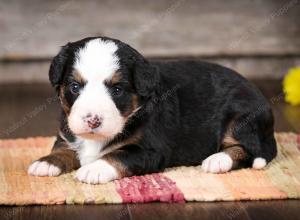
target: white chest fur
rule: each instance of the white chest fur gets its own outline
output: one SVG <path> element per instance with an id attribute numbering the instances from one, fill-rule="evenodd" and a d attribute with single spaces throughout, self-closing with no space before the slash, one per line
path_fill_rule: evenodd
<path id="1" fill-rule="evenodd" d="M 90 140 L 77 140 L 76 146 L 72 147 L 75 151 L 76 150 L 78 158 L 80 161 L 81 166 L 91 163 L 95 161 L 101 157 L 101 151 L 104 145 L 104 143 L 100 141 Z"/>

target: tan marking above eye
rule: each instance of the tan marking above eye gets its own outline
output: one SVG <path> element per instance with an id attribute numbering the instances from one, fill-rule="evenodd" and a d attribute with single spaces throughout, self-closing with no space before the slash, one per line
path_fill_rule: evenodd
<path id="1" fill-rule="evenodd" d="M 113 85 L 119 83 L 122 77 L 121 73 L 119 72 L 115 72 L 117 73 L 114 73 L 110 80 L 106 81 L 110 84 Z"/>
<path id="2" fill-rule="evenodd" d="M 82 75 L 79 71 L 75 70 L 72 72 L 73 78 L 74 76 L 75 81 L 82 85 L 86 83 L 86 81 L 82 76 Z"/>

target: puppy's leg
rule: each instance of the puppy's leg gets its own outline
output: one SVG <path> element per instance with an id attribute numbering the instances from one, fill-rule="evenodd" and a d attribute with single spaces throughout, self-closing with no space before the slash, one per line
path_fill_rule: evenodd
<path id="1" fill-rule="evenodd" d="M 203 171 L 214 173 L 219 173 L 226 172 L 232 169 L 243 167 L 251 167 L 257 169 L 263 169 L 276 155 L 276 143 L 274 137 L 273 124 L 273 120 L 271 111 L 261 111 L 256 114 L 248 114 L 234 118 L 229 124 L 224 135 L 222 142 L 223 147 L 220 152 L 212 155 L 203 161 L 202 165 Z"/>
<path id="2" fill-rule="evenodd" d="M 35 176 L 57 176 L 61 174 L 62 173 L 69 172 L 80 167 L 80 163 L 76 156 L 76 152 L 70 149 L 69 150 L 67 143 L 59 137 L 58 137 L 56 142 L 55 143 L 51 153 L 47 156 L 41 158 L 30 165 L 28 170 L 28 174 Z"/>
<path id="3" fill-rule="evenodd" d="M 77 171 L 76 176 L 78 180 L 82 182 L 96 184 L 101 183 L 105 183 L 117 179 L 134 175 L 141 175 L 147 173 L 160 171 L 163 167 L 161 158 L 161 154 L 153 151 L 147 151 L 136 145 L 127 145 L 120 149 L 106 155 L 92 163 L 86 165 L 82 167 Z"/>
<path id="4" fill-rule="evenodd" d="M 255 169 L 262 169 L 275 157 L 277 153 L 277 149 L 276 142 L 274 136 L 273 119 L 272 112 L 270 109 L 262 107 L 259 112 L 255 112 L 252 114 L 245 115 L 236 119 L 235 122 L 235 126 L 232 132 L 232 136 L 242 144 L 244 148 L 251 156 L 249 163 L 249 166 Z"/>
<path id="5" fill-rule="evenodd" d="M 243 148 L 243 147 L 238 144 L 232 144 L 234 145 L 230 145 L 225 148 L 220 152 L 214 154 L 205 159 L 202 163 L 202 168 L 205 172 L 216 173 L 222 173 L 227 172 L 233 169 L 236 169 L 242 167 L 245 162 L 247 161 L 248 157 L 247 153 Z"/>
<path id="6" fill-rule="evenodd" d="M 234 125 L 234 120 L 232 120 L 227 127 L 223 138 L 222 139 L 221 151 L 212 155 L 205 159 L 202 163 L 202 168 L 205 172 L 214 173 L 222 173 L 230 171 L 230 170 L 240 168 L 247 161 L 248 157 L 247 153 L 243 148 L 239 141 L 234 138 L 233 136 L 233 132 L 235 124 Z"/>

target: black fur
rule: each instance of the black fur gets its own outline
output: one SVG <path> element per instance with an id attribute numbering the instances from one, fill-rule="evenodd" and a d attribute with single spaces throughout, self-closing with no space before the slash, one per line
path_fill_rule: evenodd
<path id="1" fill-rule="evenodd" d="M 63 78 L 63 74 L 66 70 L 65 71 L 66 64 L 68 57 L 67 51 L 68 49 L 68 44 L 64 46 L 63 46 L 60 51 L 58 55 L 54 57 L 51 63 L 49 73 L 49 79 L 52 85 L 52 86 L 57 87 L 61 82 Z"/>

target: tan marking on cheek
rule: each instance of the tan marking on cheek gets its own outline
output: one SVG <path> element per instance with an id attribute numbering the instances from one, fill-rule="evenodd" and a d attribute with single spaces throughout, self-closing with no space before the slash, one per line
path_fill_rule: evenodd
<path id="1" fill-rule="evenodd" d="M 61 105 L 63 109 L 67 115 L 70 113 L 70 107 L 69 107 L 65 98 L 64 92 L 65 88 L 63 85 L 60 89 L 59 96 Z"/>

